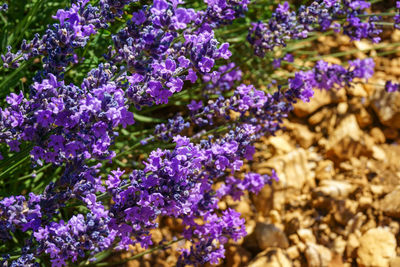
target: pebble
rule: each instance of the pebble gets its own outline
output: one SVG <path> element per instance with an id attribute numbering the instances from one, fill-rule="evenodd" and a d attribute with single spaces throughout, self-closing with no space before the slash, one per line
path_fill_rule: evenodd
<path id="1" fill-rule="evenodd" d="M 381 200 L 380 205 L 380 209 L 386 214 L 393 217 L 400 218 L 400 187 L 399 185 L 396 189 L 388 194 Z"/>
<path id="2" fill-rule="evenodd" d="M 237 245 L 231 245 L 227 247 L 226 252 L 226 266 L 229 267 L 237 267 L 244 266 L 249 263 L 249 262 L 251 258 L 251 253 L 242 247 Z"/>
<path id="3" fill-rule="evenodd" d="M 286 251 L 290 259 L 294 260 L 295 259 L 299 258 L 300 254 L 299 250 L 298 250 L 297 246 L 292 246 L 288 248 L 287 247 Z"/>
<path id="4" fill-rule="evenodd" d="M 360 245 L 357 251 L 357 262 L 360 267 L 388 267 L 391 259 L 396 258 L 396 239 L 394 235 L 387 229 L 378 227 L 380 228 L 374 228 L 369 230 L 359 239 Z"/>
<path id="5" fill-rule="evenodd" d="M 372 105 L 379 119 L 382 124 L 390 127 L 400 129 L 400 105 L 397 103 L 400 103 L 400 92 L 396 92 L 390 93 L 386 92 L 384 88 L 380 87 L 377 87 L 371 99 Z"/>
<path id="6" fill-rule="evenodd" d="M 312 232 L 311 229 L 299 229 L 297 232 L 298 235 L 302 241 L 306 243 L 308 242 L 312 243 L 316 243 L 316 241 L 315 237 Z"/>
<path id="7" fill-rule="evenodd" d="M 258 246 L 260 250 L 264 250 L 271 247 L 288 248 L 289 244 L 288 240 L 284 232 L 273 224 L 269 224 L 260 222 L 256 224 L 255 231 L 254 231 Z"/>
<path id="8" fill-rule="evenodd" d="M 305 256 L 307 260 L 308 267 L 328 267 L 332 259 L 332 254 L 330 250 L 324 246 L 312 243 L 308 243 L 305 252 Z"/>
<path id="9" fill-rule="evenodd" d="M 347 258 L 355 258 L 356 254 L 356 250 L 360 245 L 360 243 L 356 235 L 352 233 L 348 237 L 346 247 L 346 254 Z"/>
<path id="10" fill-rule="evenodd" d="M 328 196 L 334 198 L 339 198 L 337 197 L 345 198 L 350 194 L 356 189 L 355 186 L 346 181 L 330 180 L 322 180 L 320 184 L 320 186 L 315 189 L 315 193 L 318 195 L 323 194 L 321 195 Z"/>
<path id="11" fill-rule="evenodd" d="M 337 107 L 338 113 L 342 115 L 346 114 L 346 113 L 348 109 L 348 104 L 346 102 L 343 102 L 339 103 Z"/>
<path id="12" fill-rule="evenodd" d="M 248 267 L 291 267 L 293 266 L 291 260 L 285 254 L 282 249 L 278 248 L 274 248 L 276 249 L 268 249 L 258 254 L 248 265 Z"/>

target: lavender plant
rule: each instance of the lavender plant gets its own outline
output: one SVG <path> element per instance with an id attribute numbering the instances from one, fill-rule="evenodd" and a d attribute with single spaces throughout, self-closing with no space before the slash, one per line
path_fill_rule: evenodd
<path id="1" fill-rule="evenodd" d="M 285 62 L 294 62 L 291 53 L 279 58 L 270 55 L 297 40 L 332 30 L 348 35 L 353 40 L 368 39 L 379 43 L 380 17 L 366 14 L 371 3 L 364 1 L 319 0 L 290 12 L 288 2 L 278 4 L 270 17 L 258 22 L 250 23 L 260 10 L 260 4 L 245 0 L 191 2 L 159 0 L 141 2 L 104 0 L 96 1 L 72 1 L 66 8 L 57 10 L 52 18 L 56 20 L 28 41 L 21 40 L 20 49 L 8 45 L 2 55 L 4 79 L 23 69 L 25 63 L 40 59 L 28 82 L 30 90 L 23 90 L 14 84 L 2 104 L 0 120 L 1 161 L 0 166 L 1 187 L 0 216 L 1 261 L 4 266 L 39 266 L 50 262 L 52 266 L 66 266 L 73 263 L 98 262 L 100 253 L 107 251 L 128 250 L 131 245 L 139 244 L 144 248 L 154 247 L 150 230 L 159 228 L 160 217 L 172 217 L 180 220 L 184 230 L 171 241 L 186 240 L 187 246 L 181 248 L 180 266 L 218 263 L 224 256 L 224 246 L 229 239 L 238 240 L 246 235 L 243 218 L 233 209 L 220 210 L 218 202 L 229 196 L 238 201 L 246 191 L 256 194 L 267 184 L 278 179 L 273 169 L 269 175 L 243 172 L 243 165 L 251 162 L 255 151 L 254 143 L 261 137 L 275 134 L 297 101 L 309 101 L 315 90 L 330 90 L 350 86 L 355 79 L 369 79 L 374 71 L 374 59 L 352 60 L 345 66 L 319 61 L 310 69 L 300 69 L 291 76 L 261 88 L 255 87 L 245 65 L 252 61 L 275 61 L 277 69 Z M 240 25 L 237 40 L 230 41 L 225 33 Z M 247 54 L 238 54 L 238 44 L 246 49 Z M 388 84 L 389 91 L 398 90 L 398 85 Z M 262 6 L 275 6 L 273 2 L 263 1 Z"/>

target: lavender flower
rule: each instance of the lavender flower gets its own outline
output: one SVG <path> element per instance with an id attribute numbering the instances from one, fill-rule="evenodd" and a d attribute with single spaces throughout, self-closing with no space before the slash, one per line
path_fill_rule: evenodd
<path id="1" fill-rule="evenodd" d="M 30 41 L 23 40 L 20 50 L 15 53 L 11 53 L 11 47 L 8 48 L 8 52 L 4 55 L 0 55 L 3 62 L 3 66 L 7 68 L 18 68 L 21 62 L 40 55 L 46 55 L 43 59 L 43 71 L 39 72 L 36 77 L 36 81 L 40 81 L 50 73 L 62 77 L 62 73 L 69 63 L 73 63 L 76 59 L 75 49 L 85 47 L 89 37 L 95 33 L 97 29 L 108 27 L 108 23 L 112 22 L 117 17 L 121 17 L 123 8 L 131 3 L 136 1 L 131 0 L 119 1 L 101 0 L 98 6 L 89 5 L 87 0 L 73 2 L 71 7 L 64 10 L 61 8 L 53 18 L 59 20 L 59 22 L 49 26 L 43 36 L 36 34 L 34 38 Z"/>
<path id="2" fill-rule="evenodd" d="M 347 19 L 343 26 L 343 33 L 351 37 L 352 40 L 359 40 L 363 38 L 368 38 L 375 42 L 380 42 L 379 34 L 383 31 L 374 23 L 382 19 L 376 16 L 371 16 L 368 22 L 364 22 L 357 16 L 362 14 L 365 9 L 369 8 L 370 3 L 363 1 L 350 1 L 346 0 L 334 1 L 322 1 L 318 0 L 313 2 L 308 6 L 301 6 L 297 13 L 289 10 L 289 5 L 286 1 L 284 4 L 279 4 L 268 23 L 261 22 L 253 23 L 247 38 L 249 42 L 253 45 L 255 54 L 259 56 L 263 57 L 267 51 L 272 51 L 274 47 L 285 46 L 288 40 L 308 38 L 310 32 L 317 31 L 325 31 L 332 27 L 337 31 L 339 30 L 338 25 L 334 20 L 342 19 L 343 15 Z"/>
<path id="3" fill-rule="evenodd" d="M 0 12 L 3 12 L 8 10 L 8 4 L 4 3 L 5 4 L 1 4 L 0 7 Z"/>
<path id="4" fill-rule="evenodd" d="M 394 28 L 399 29 L 400 29 L 400 1 L 396 1 L 396 5 L 397 13 L 394 17 Z"/>
<path id="5" fill-rule="evenodd" d="M 275 93 L 267 93 L 242 80 L 242 72 L 236 63 L 226 61 L 232 56 L 228 43 L 218 41 L 213 30 L 243 15 L 249 1 L 206 1 L 206 10 L 196 10 L 182 6 L 180 1 L 154 0 L 152 4 L 135 9 L 131 19 L 112 38 L 113 45 L 106 49 L 105 62 L 88 72 L 81 85 L 66 84 L 62 75 L 67 65 L 74 61 L 75 50 L 84 47 L 90 37 L 123 15 L 125 6 L 134 1 L 100 0 L 98 5 L 92 6 L 86 1 L 73 1 L 72 7 L 58 11 L 55 17 L 59 22 L 48 27 L 45 36 L 38 35 L 14 54 L 9 50 L 2 58 L 5 67 L 17 67 L 20 62 L 34 56 L 44 55 L 43 70 L 39 72 L 28 94 L 12 93 L 6 97 L 7 104 L 0 111 L 0 142 L 8 145 L 11 151 L 18 153 L 23 142 L 34 144 L 30 154 L 35 166 L 47 163 L 62 167 L 63 173 L 40 194 L 4 197 L 0 202 L 0 240 L 9 240 L 16 231 L 33 233 L 26 241 L 20 258 L 10 264 L 30 266 L 34 264 L 35 258 L 46 254 L 51 260 L 53 266 L 62 266 L 110 248 L 126 249 L 134 243 L 148 249 L 152 244 L 150 230 L 157 228 L 159 218 L 167 216 L 181 219 L 184 229 L 182 236 L 193 245 L 182 252 L 179 265 L 217 263 L 224 255 L 224 245 L 229 239 L 238 240 L 246 234 L 240 214 L 230 209 L 220 210 L 216 204 L 227 195 L 239 200 L 245 190 L 255 194 L 277 177 L 273 170 L 270 176 L 253 173 L 239 173 L 246 162 L 252 160 L 255 150 L 254 143 L 262 136 L 275 134 L 298 100 L 308 101 L 316 88 L 327 90 L 350 85 L 354 78 L 369 78 L 373 72 L 374 65 L 371 59 L 351 61 L 348 68 L 319 61 L 312 70 L 295 73 L 294 78 L 288 80 L 287 90 L 280 86 Z M 375 27 L 375 18 L 366 26 L 355 18 L 369 6 L 365 1 L 322 1 L 316 1 L 307 8 L 301 7 L 298 12 L 291 12 L 287 3 L 279 5 L 269 24 L 256 23 L 249 37 L 259 55 L 276 46 L 284 45 L 288 38 L 302 39 L 315 29 L 328 30 L 337 16 L 346 17 L 344 31 L 355 38 L 375 38 L 379 32 Z M 100 170 L 103 161 L 111 162 L 117 154 L 112 150 L 119 128 L 135 124 L 132 110 L 170 103 L 170 99 L 184 90 L 196 90 L 185 86 L 198 82 L 201 93 L 187 100 L 187 109 L 166 122 L 156 125 L 153 133 L 143 139 L 143 145 L 150 140 L 173 140 L 172 149 L 155 148 L 143 161 L 143 168 L 135 168 L 125 177 L 126 170 L 115 169 L 102 177 Z M 79 202 L 87 210 L 62 219 L 58 215 L 61 208 L 72 201 Z M 294 59 L 287 55 L 283 59 L 290 62 Z"/>
<path id="6" fill-rule="evenodd" d="M 385 85 L 385 90 L 390 93 L 394 92 L 399 91 L 400 85 L 398 83 L 394 83 L 391 81 L 387 81 Z"/>

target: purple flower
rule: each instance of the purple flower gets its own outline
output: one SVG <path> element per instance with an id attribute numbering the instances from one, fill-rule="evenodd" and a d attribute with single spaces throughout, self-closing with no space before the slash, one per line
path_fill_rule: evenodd
<path id="1" fill-rule="evenodd" d="M 183 86 L 183 82 L 180 78 L 176 78 L 172 77 L 166 85 L 169 87 L 169 91 L 172 93 L 179 92 L 182 90 Z"/>
<path id="2" fill-rule="evenodd" d="M 3 12 L 8 10 L 8 6 L 5 2 L 4 4 L 0 5 L 0 12 Z"/>
<path id="3" fill-rule="evenodd" d="M 20 142 L 16 140 L 13 140 L 6 143 L 9 145 L 10 149 L 10 151 L 18 152 L 20 151 L 19 144 L 20 146 Z"/>
<path id="4" fill-rule="evenodd" d="M 11 105 L 12 106 L 16 106 L 20 105 L 23 100 L 24 95 L 23 97 L 23 95 L 21 91 L 19 95 L 18 95 L 14 93 L 12 93 L 8 96 L 6 98 L 7 103 Z"/>
<path id="5" fill-rule="evenodd" d="M 367 79 L 371 78 L 374 73 L 374 69 L 375 65 L 374 61 L 372 58 L 368 58 L 366 59 L 362 59 L 364 60 L 357 59 L 349 62 L 349 65 L 354 68 L 353 72 L 355 77 Z"/>
<path id="6" fill-rule="evenodd" d="M 179 66 L 183 68 L 188 68 L 190 65 L 190 60 L 189 60 L 185 57 L 183 56 L 181 56 L 178 58 Z"/>
<path id="7" fill-rule="evenodd" d="M 143 24 L 146 20 L 147 19 L 143 10 L 139 10 L 138 12 L 134 12 L 132 15 L 132 20 L 135 24 L 139 25 Z"/>
<path id="8" fill-rule="evenodd" d="M 133 113 L 129 112 L 126 108 L 122 108 L 120 111 L 121 116 L 120 123 L 122 124 L 123 128 L 126 128 L 127 125 L 131 125 L 135 123 Z"/>
<path id="9" fill-rule="evenodd" d="M 188 75 L 186 76 L 186 80 L 190 80 L 192 82 L 190 83 L 195 83 L 198 77 L 197 76 L 196 72 L 191 69 L 188 70 Z"/>
<path id="10" fill-rule="evenodd" d="M 391 93 L 394 92 L 399 91 L 400 85 L 398 83 L 394 83 L 391 81 L 387 81 L 385 85 L 385 89 L 386 91 Z"/>
<path id="11" fill-rule="evenodd" d="M 229 43 L 223 43 L 217 51 L 218 55 L 218 57 L 225 58 L 223 59 L 228 59 L 230 58 L 232 54 L 229 50 Z"/>
<path id="12" fill-rule="evenodd" d="M 192 100 L 190 104 L 187 105 L 188 109 L 191 111 L 195 111 L 201 108 L 203 105 L 202 101 L 195 102 L 197 101 L 193 100 Z"/>
<path id="13" fill-rule="evenodd" d="M 203 72 L 210 72 L 210 71 L 214 65 L 214 60 L 208 57 L 203 57 L 199 63 L 199 69 Z"/>
<path id="14" fill-rule="evenodd" d="M 225 170 L 226 168 L 229 164 L 229 160 L 224 156 L 219 156 L 216 161 L 215 164 L 216 168 L 219 170 Z"/>
<path id="15" fill-rule="evenodd" d="M 53 124 L 52 112 L 48 110 L 41 110 L 36 113 L 37 118 L 37 122 L 43 127 L 48 127 L 52 122 Z"/>
<path id="16" fill-rule="evenodd" d="M 278 6 L 267 23 L 261 22 L 253 23 L 247 38 L 249 42 L 253 45 L 255 54 L 258 56 L 263 57 L 267 51 L 271 51 L 278 46 L 286 46 L 287 40 L 302 39 L 307 38 L 312 31 L 325 31 L 332 28 L 336 31 L 343 29 L 343 33 L 347 35 L 353 40 L 359 40 L 363 38 L 367 38 L 375 42 L 381 41 L 379 35 L 382 31 L 380 26 L 376 22 L 382 19 L 376 16 L 371 16 L 367 22 L 362 21 L 359 15 L 363 15 L 365 9 L 370 8 L 370 3 L 366 1 L 350 1 L 346 0 L 342 1 L 328 0 L 321 1 L 317 0 L 312 2 L 307 6 L 303 5 L 299 7 L 297 12 L 290 10 L 287 2 Z M 345 19 L 346 23 L 341 27 L 337 24 L 336 20 L 342 20 Z M 275 62 L 274 66 L 277 66 L 277 62 Z"/>

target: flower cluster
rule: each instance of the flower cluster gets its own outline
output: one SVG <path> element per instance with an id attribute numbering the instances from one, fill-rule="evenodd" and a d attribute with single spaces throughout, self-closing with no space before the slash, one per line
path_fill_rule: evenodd
<path id="1" fill-rule="evenodd" d="M 1 56 L 4 68 L 17 68 L 22 61 L 26 61 L 31 58 L 44 55 L 43 62 L 43 70 L 37 76 L 38 82 L 49 73 L 57 76 L 62 74 L 69 63 L 77 63 L 78 59 L 75 50 L 86 46 L 88 40 L 90 36 L 95 34 L 98 29 L 108 27 L 109 22 L 113 22 L 116 17 L 121 17 L 123 12 L 124 7 L 135 1 L 131 0 L 122 1 L 100 0 L 97 6 L 88 5 L 89 0 L 80 0 L 73 3 L 71 7 L 64 10 L 60 9 L 54 17 L 60 22 L 48 26 L 46 32 L 42 37 L 38 34 L 30 41 L 23 40 L 20 49 L 15 53 L 11 52 L 11 47 L 8 47 L 8 52 Z"/>
<path id="2" fill-rule="evenodd" d="M 129 112 L 125 103 L 124 91 L 111 82 L 102 86 L 88 90 L 72 85 L 67 85 L 58 81 L 54 75 L 49 74 L 49 79 L 45 79 L 41 82 L 35 82 L 32 86 L 29 101 L 21 94 L 12 94 L 6 98 L 9 106 L 1 111 L 2 120 L 0 126 L 3 130 L 0 137 L 1 141 L 9 145 L 11 151 L 19 152 L 19 145 L 21 141 L 30 141 L 36 143 L 31 152 L 33 158 L 40 166 L 43 162 L 59 164 L 69 159 L 87 159 L 91 158 L 108 159 L 113 155 L 109 149 L 114 133 L 112 129 L 119 125 L 126 126 L 134 123 L 133 114 Z"/>
<path id="3" fill-rule="evenodd" d="M 347 69 L 339 65 L 330 65 L 323 61 L 318 61 L 315 67 L 310 71 L 303 71 L 296 73 L 294 78 L 289 80 L 289 86 L 291 89 L 298 88 L 302 88 L 302 95 L 299 97 L 304 101 L 308 102 L 313 93 L 313 88 L 316 88 L 328 90 L 334 88 L 335 86 L 342 87 L 345 85 L 349 85 L 354 78 L 362 78 L 367 79 L 373 76 L 375 65 L 373 59 L 369 58 L 362 60 L 349 61 L 349 68 Z"/>
<path id="4" fill-rule="evenodd" d="M 8 10 L 8 6 L 5 2 L 4 4 L 1 4 L 0 7 L 0 12 L 3 12 Z"/>
<path id="5" fill-rule="evenodd" d="M 189 9 L 179 1 L 154 0 L 151 4 L 136 8 L 131 17 L 123 11 L 132 1 L 100 0 L 96 6 L 90 5 L 87 0 L 73 1 L 70 8 L 59 10 L 54 17 L 60 22 L 48 27 L 44 36 L 37 35 L 29 43 L 23 42 L 21 49 L 13 55 L 11 47 L 2 58 L 5 67 L 17 67 L 20 62 L 35 56 L 43 56 L 43 65 L 31 84 L 29 93 L 10 93 L 6 98 L 6 105 L 0 109 L 0 143 L 9 147 L 11 154 L 21 153 L 21 146 L 27 144 L 34 167 L 49 164 L 60 168 L 61 175 L 48 184 L 42 193 L 3 197 L 0 201 L 0 240 L 8 242 L 15 234 L 32 233 L 24 242 L 20 257 L 10 262 L 12 266 L 28 266 L 44 255 L 51 260 L 53 266 L 64 266 L 108 249 L 126 249 L 134 243 L 146 248 L 152 245 L 151 230 L 157 228 L 159 217 L 171 217 L 179 219 L 184 227 L 182 237 L 191 243 L 191 249 L 183 250 L 178 265 L 216 263 L 224 256 L 224 245 L 229 239 L 238 240 L 246 234 L 240 214 L 230 209 L 221 210 L 217 204 L 229 195 L 238 201 L 246 192 L 258 193 L 264 185 L 278 178 L 272 169 L 270 175 L 241 172 L 243 164 L 252 160 L 255 152 L 254 144 L 260 137 L 275 134 L 298 100 L 309 101 L 314 89 L 330 90 L 350 85 L 354 78 L 370 78 L 375 65 L 371 59 L 349 61 L 348 68 L 319 61 L 311 70 L 298 72 L 272 94 L 257 88 L 244 79 L 238 63 L 228 61 L 232 54 L 229 43 L 218 41 L 216 30 L 242 16 L 247 9 L 249 1 L 205 1 L 206 8 L 202 10 Z M 259 55 L 278 44 L 283 46 L 286 38 L 304 38 L 317 24 L 323 29 L 329 28 L 333 20 L 326 12 L 326 8 L 336 10 L 334 14 L 344 15 L 353 12 L 355 17 L 368 5 L 362 0 L 356 4 L 344 1 L 342 6 L 335 1 L 324 1 L 299 10 L 298 14 L 289 11 L 288 4 L 280 5 L 269 24 L 259 24 L 261 31 L 255 29 L 249 38 L 253 45 L 260 47 Z M 176 114 L 164 123 L 158 124 L 134 146 L 141 147 L 142 167 L 135 165 L 122 170 L 112 166 L 110 173 L 103 173 L 103 164 L 113 163 L 117 156 L 114 145 L 121 131 L 128 132 L 138 126 L 133 114 L 150 108 L 157 111 L 171 110 Z M 91 37 L 115 21 L 126 16 L 130 19 L 112 37 L 112 45 L 105 50 L 104 62 L 87 72 L 80 85 L 66 82 L 64 77 L 66 66 L 80 63 L 76 58 L 76 50 L 83 48 Z M 182 93 L 187 97 L 177 112 L 171 106 Z M 69 217 L 62 214 L 69 204 L 80 205 Z M 169 143 L 168 149 L 152 145 Z M 288 54 L 282 59 L 290 62 L 294 59 Z M 345 31 L 352 32 L 351 28 L 349 23 Z M 3 260 L 11 261 L 7 255 Z"/>
<path id="6" fill-rule="evenodd" d="M 400 29 L 400 1 L 396 1 L 396 5 L 397 13 L 394 17 L 394 28 L 399 29 Z"/>
<path id="7" fill-rule="evenodd" d="M 286 46 L 286 42 L 290 40 L 303 39 L 307 38 L 311 32 L 320 31 L 326 31 L 331 28 L 338 32 L 342 29 L 344 34 L 350 36 L 352 40 L 359 40 L 363 38 L 367 38 L 377 42 L 381 41 L 379 35 L 382 30 L 374 22 L 381 19 L 376 16 L 371 16 L 366 23 L 358 16 L 365 13 L 365 9 L 370 8 L 370 3 L 366 1 L 332 0 L 320 0 L 312 2 L 309 6 L 300 6 L 297 12 L 291 11 L 288 2 L 279 5 L 267 23 L 261 21 L 256 23 L 253 23 L 248 35 L 248 41 L 253 45 L 255 54 L 262 57 L 266 52 L 274 49 L 274 47 Z M 334 21 L 345 18 L 346 22 L 342 26 Z"/>
<path id="8" fill-rule="evenodd" d="M 387 92 L 393 92 L 400 91 L 400 84 L 392 82 L 393 81 L 387 81 L 385 85 L 385 88 Z"/>

